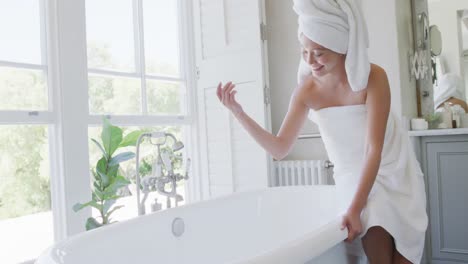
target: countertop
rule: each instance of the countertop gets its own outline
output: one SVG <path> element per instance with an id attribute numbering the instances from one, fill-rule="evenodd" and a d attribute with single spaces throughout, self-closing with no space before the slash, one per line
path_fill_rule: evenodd
<path id="1" fill-rule="evenodd" d="M 468 134 L 468 128 L 456 128 L 454 129 L 438 129 L 418 130 L 414 130 L 408 131 L 408 133 L 410 137 L 424 136 L 431 136 L 450 135 L 455 135 Z"/>

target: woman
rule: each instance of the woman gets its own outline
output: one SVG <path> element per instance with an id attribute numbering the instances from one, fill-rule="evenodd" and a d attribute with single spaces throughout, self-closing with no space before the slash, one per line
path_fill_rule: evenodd
<path id="1" fill-rule="evenodd" d="M 423 252 L 425 231 L 427 227 L 427 216 L 425 210 L 425 192 L 422 172 L 411 148 L 408 136 L 398 119 L 390 110 L 390 89 L 385 70 L 374 64 L 370 64 L 367 58 L 367 31 L 362 17 L 358 8 L 352 0 L 294 0 L 294 9 L 299 17 L 299 29 L 298 34 L 302 49 L 302 58 L 298 73 L 299 84 L 292 94 L 288 111 L 277 136 L 272 135 L 261 127 L 244 112 L 242 107 L 235 99 L 235 85 L 231 82 L 218 85 L 217 96 L 255 140 L 277 160 L 284 158 L 290 150 L 296 140 L 303 125 L 309 116 L 318 125 L 330 159 L 335 165 L 333 176 L 342 202 L 343 218 L 342 229 L 348 228 L 348 243 L 360 237 L 365 252 L 370 263 L 419 263 Z"/>

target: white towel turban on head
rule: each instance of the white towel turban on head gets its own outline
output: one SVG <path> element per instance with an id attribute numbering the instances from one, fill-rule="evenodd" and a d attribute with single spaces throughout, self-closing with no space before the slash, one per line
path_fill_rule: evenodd
<path id="1" fill-rule="evenodd" d="M 298 14 L 298 38 L 303 33 L 306 37 L 324 47 L 340 54 L 346 54 L 345 68 L 346 70 L 348 81 L 353 91 L 359 91 L 365 89 L 367 86 L 370 70 L 370 65 L 367 52 L 368 42 L 367 28 L 359 7 L 355 0 L 294 0 L 293 10 Z M 303 59 L 301 59 L 298 74 L 298 82 L 302 81 L 305 76 L 311 73 L 311 69 Z"/>

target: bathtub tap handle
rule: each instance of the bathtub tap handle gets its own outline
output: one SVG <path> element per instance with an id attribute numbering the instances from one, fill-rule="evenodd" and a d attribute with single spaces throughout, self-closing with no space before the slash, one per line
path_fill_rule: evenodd
<path id="1" fill-rule="evenodd" d="M 159 202 L 158 204 L 157 198 L 155 198 L 154 203 L 151 204 L 151 208 L 152 212 L 154 212 L 158 211 L 162 209 L 162 206 Z"/>
<path id="2" fill-rule="evenodd" d="M 172 165 L 170 158 L 170 157 L 169 153 L 165 152 L 164 151 L 161 155 L 161 158 L 166 169 L 169 173 L 169 175 L 172 171 L 173 170 Z"/>
<path id="3" fill-rule="evenodd" d="M 190 168 L 191 163 L 191 159 L 189 158 L 187 158 L 186 165 L 185 174 L 184 178 L 186 181 L 189 177 L 188 176 Z"/>
<path id="4" fill-rule="evenodd" d="M 139 136 L 136 143 L 136 154 L 135 152 L 136 160 L 136 194 L 138 209 L 138 215 L 142 215 L 145 214 L 145 208 L 144 204 L 150 191 L 155 191 L 165 196 L 170 200 L 170 198 L 174 198 L 177 206 L 177 202 L 183 200 L 183 196 L 176 194 L 177 181 L 188 178 L 188 172 L 183 175 L 174 173 L 174 169 L 172 161 L 174 157 L 174 153 L 184 148 L 184 144 L 176 139 L 175 136 L 170 133 L 162 132 L 152 132 L 148 133 L 144 133 Z M 156 158 L 152 165 L 152 169 L 150 177 L 144 179 L 140 178 L 140 146 L 145 138 L 149 138 L 150 143 L 156 146 L 157 149 Z M 173 140 L 172 148 L 172 152 L 161 151 L 161 146 L 165 145 L 168 137 Z M 166 191 L 166 184 L 172 184 L 171 192 Z M 141 200 L 140 190 L 142 190 L 144 195 L 143 200 Z M 150 139 L 159 139 L 153 143 Z M 151 205 L 155 205 L 157 209 L 157 201 Z M 164 166 L 165 171 L 163 174 L 162 166 Z"/>

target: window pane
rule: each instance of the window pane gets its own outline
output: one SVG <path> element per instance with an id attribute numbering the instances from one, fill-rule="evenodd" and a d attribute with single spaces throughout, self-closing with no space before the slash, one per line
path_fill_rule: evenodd
<path id="1" fill-rule="evenodd" d="M 143 8 L 145 47 L 145 52 L 146 70 L 148 74 L 155 75 L 178 76 L 180 75 L 179 64 L 179 35 L 177 2 L 179 1 L 157 0 L 143 1 Z"/>
<path id="2" fill-rule="evenodd" d="M 135 72 L 135 56 L 133 24 L 133 11 L 132 0 L 86 0 L 86 23 L 87 39 L 88 67 L 92 68 L 113 70 L 131 72 Z"/>
<path id="3" fill-rule="evenodd" d="M 181 89 L 181 84 L 179 83 L 147 80 L 147 90 L 148 112 L 152 114 L 167 115 L 175 115 L 184 114 L 183 111 L 181 102 L 185 101 L 185 96 L 182 96 L 185 91 L 184 89 Z"/>
<path id="4" fill-rule="evenodd" d="M 138 212 L 136 203 L 136 187 L 135 183 L 136 169 L 136 163 L 134 158 L 119 165 L 121 174 L 132 182 L 127 188 L 121 189 L 122 194 L 126 196 L 119 199 L 114 206 L 122 205 L 125 207 L 118 209 L 112 216 L 112 220 L 121 221 L 138 216 Z M 144 177 L 150 174 L 152 169 L 152 164 L 157 153 L 157 149 L 156 145 L 152 145 L 148 140 L 144 140 L 140 146 L 140 176 Z M 154 127 L 122 127 L 124 136 L 133 131 L 142 130 L 146 132 L 155 131 L 163 131 L 173 134 L 177 140 L 181 141 L 186 145 L 184 141 L 184 127 L 178 126 L 156 126 Z M 186 156 L 185 151 L 188 147 L 185 147 L 179 151 L 173 152 L 178 159 L 174 162 L 174 172 L 182 174 L 185 173 L 185 166 Z M 102 151 L 90 140 L 89 146 L 90 154 L 90 168 L 95 169 L 97 161 L 102 157 Z M 147 213 L 151 212 L 150 205 L 156 198 L 165 210 L 166 206 L 166 197 L 159 194 L 154 191 L 149 194 L 145 204 Z M 101 142 L 100 136 L 102 131 L 101 127 L 90 127 L 88 131 L 89 137 Z M 185 200 L 185 193 L 184 180 L 177 182 L 177 193 L 183 196 Z M 123 152 L 130 151 L 135 153 L 136 147 L 132 146 L 118 149 L 114 155 Z M 167 151 L 173 143 L 173 139 L 168 139 L 167 143 L 160 148 Z M 93 209 L 93 216 L 96 217 L 100 216 L 99 212 Z M 179 201 L 178 206 L 185 204 L 185 201 Z M 167 192 L 171 189 L 167 186 Z M 174 200 L 171 205 L 174 206 Z"/>
<path id="5" fill-rule="evenodd" d="M 17 126 L 0 126 L 0 235 L 0 259 L 2 263 L 18 263 L 35 258 L 53 242 L 53 226 L 50 199 L 50 174 L 48 140 L 48 126 L 24 125 Z"/>
<path id="6" fill-rule="evenodd" d="M 0 45 L 0 60 L 25 63 L 37 64 L 41 64 L 41 49 L 40 24 L 39 0 L 21 0 L 7 1 L 5 0 L 0 2 L 0 34 L 1 38 Z"/>
<path id="7" fill-rule="evenodd" d="M 140 80 L 129 78 L 110 77 L 94 76 L 89 76 L 89 88 L 90 110 L 90 114 L 141 114 L 141 89 Z"/>
<path id="8" fill-rule="evenodd" d="M 42 71 L 30 70 L 4 67 L 0 67 L 0 110 L 48 110 L 48 92 L 45 75 Z"/>

